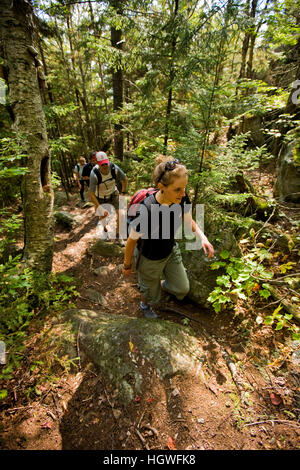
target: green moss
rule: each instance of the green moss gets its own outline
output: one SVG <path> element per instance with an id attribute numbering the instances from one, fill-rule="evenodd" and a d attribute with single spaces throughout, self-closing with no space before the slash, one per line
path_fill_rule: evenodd
<path id="1" fill-rule="evenodd" d="M 122 256 L 124 252 L 124 248 L 121 247 L 112 242 L 102 240 L 98 240 L 91 248 L 90 251 L 93 253 L 97 254 L 106 258 Z"/>
<path id="2" fill-rule="evenodd" d="M 153 321 L 142 318 L 133 318 L 117 315 L 95 314 L 95 312 L 83 310 L 65 312 L 74 319 L 76 325 L 80 324 L 80 343 L 91 360 L 100 367 L 102 373 L 119 391 L 119 397 L 125 403 L 129 403 L 135 395 L 140 393 L 144 379 L 142 363 L 156 370 L 159 376 L 163 379 L 178 373 L 185 373 L 195 366 L 195 359 L 199 354 L 199 346 L 190 329 L 167 321 Z"/>
<path id="3" fill-rule="evenodd" d="M 300 146 L 298 145 L 299 146 L 295 146 L 293 150 L 293 156 L 294 160 L 297 165 L 300 165 Z"/>
<path id="4" fill-rule="evenodd" d="M 224 232 L 228 231 L 232 232 L 237 239 L 242 238 L 245 234 L 249 234 L 250 229 L 254 228 L 255 231 L 260 229 L 262 227 L 262 223 L 257 221 L 250 217 L 244 217 L 234 212 L 228 212 L 220 208 L 216 208 L 213 204 L 206 204 L 205 207 L 204 219 L 205 227 L 205 233 L 209 234 L 211 242 L 218 241 L 220 237 Z"/>

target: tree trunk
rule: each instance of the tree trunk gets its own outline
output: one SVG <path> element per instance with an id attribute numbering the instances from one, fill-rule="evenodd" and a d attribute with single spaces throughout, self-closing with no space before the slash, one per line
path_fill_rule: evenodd
<path id="1" fill-rule="evenodd" d="M 113 97 L 113 109 L 117 112 L 123 108 L 123 74 L 122 67 L 121 64 L 118 68 L 112 71 Z M 114 150 L 116 158 L 122 161 L 123 159 L 123 139 L 123 128 L 122 123 L 118 123 L 114 125 Z M 118 30 L 113 27 L 111 29 L 111 46 L 117 49 L 122 50 L 122 45 L 121 40 L 122 36 L 122 32 L 119 28 Z M 123 14 L 121 9 L 122 5 L 122 1 L 111 0 L 111 6 L 115 9 L 118 14 Z"/>
<path id="2" fill-rule="evenodd" d="M 96 58 L 97 56 L 97 62 L 99 70 L 99 77 L 101 82 L 102 92 L 102 96 L 104 101 L 105 109 L 107 116 L 110 134 L 110 138 L 114 137 L 113 136 L 113 131 L 111 122 L 110 113 L 108 102 L 108 95 L 105 84 L 103 69 L 99 54 L 97 53 Z M 88 2 L 91 21 L 91 22 L 93 29 L 94 35 L 100 37 L 100 31 L 95 21 L 93 9 L 91 1 Z M 97 136 L 97 128 L 95 131 Z"/>
<path id="3" fill-rule="evenodd" d="M 83 144 L 86 154 L 89 150 L 88 139 L 85 126 L 83 120 L 82 116 L 81 109 L 79 94 L 78 90 L 76 86 L 74 88 L 72 81 L 70 65 L 68 61 L 65 56 L 64 50 L 64 46 L 60 31 L 58 25 L 56 17 L 55 18 L 55 25 L 56 27 L 55 36 L 57 40 L 61 54 L 61 61 L 65 71 L 67 79 L 70 96 L 73 98 L 77 106 L 76 112 L 77 116 L 79 129 L 79 133 L 83 139 Z"/>
<path id="4" fill-rule="evenodd" d="M 173 83 L 175 76 L 174 61 L 174 57 L 175 53 L 178 34 L 174 27 L 174 32 L 172 36 L 171 53 L 171 58 L 169 78 L 169 87 L 167 107 L 166 114 L 165 133 L 164 140 L 164 153 L 167 154 L 167 149 L 169 134 L 169 122 L 172 109 L 173 91 Z M 177 17 L 179 5 L 179 0 L 175 0 L 174 17 L 174 24 L 176 24 Z"/>
<path id="5" fill-rule="evenodd" d="M 23 178 L 22 186 L 24 225 L 25 230 L 24 245 L 24 260 L 28 266 L 38 271 L 50 272 L 52 267 L 53 251 L 53 193 L 50 183 L 50 159 L 46 129 L 41 97 L 38 82 L 35 59 L 27 46 L 33 46 L 34 16 L 32 7 L 27 1 L 21 0 L 14 2 L 10 0 L 2 0 L 0 17 L 1 33 L 5 64 L 8 74 L 9 97 L 14 119 L 14 128 L 23 145 L 23 150 L 27 157 L 27 166 L 29 171 Z"/>
<path id="6" fill-rule="evenodd" d="M 71 70 L 73 77 L 73 81 L 75 88 L 76 95 L 77 99 L 81 102 L 85 118 L 85 126 L 87 141 L 88 148 L 93 148 L 93 139 L 92 128 L 90 120 L 90 115 L 87 96 L 86 92 L 86 88 L 85 79 L 79 55 L 78 56 L 78 65 L 81 79 L 82 87 L 82 93 L 80 90 L 78 85 L 79 83 L 79 79 L 77 75 L 75 55 L 76 43 L 74 49 L 72 34 L 72 22 L 71 9 L 66 18 L 67 24 L 67 34 L 69 42 L 70 48 L 71 62 L 72 66 Z"/>
<path id="7" fill-rule="evenodd" d="M 251 9 L 249 16 L 252 20 L 252 24 L 250 28 L 246 31 L 243 43 L 242 52 L 242 62 L 241 67 L 240 74 L 239 78 L 252 78 L 252 68 L 254 48 L 256 38 L 257 34 L 256 28 L 254 22 L 255 19 L 258 0 L 252 0 Z M 249 54 L 248 58 L 247 67 L 246 66 L 246 57 L 249 49 Z M 249 2 L 247 2 L 247 10 L 249 10 Z"/>

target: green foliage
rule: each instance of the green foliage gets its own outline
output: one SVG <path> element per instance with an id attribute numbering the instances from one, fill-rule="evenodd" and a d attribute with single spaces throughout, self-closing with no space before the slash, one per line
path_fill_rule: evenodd
<path id="1" fill-rule="evenodd" d="M 274 2 L 274 8 L 272 13 L 268 15 L 267 22 L 268 28 L 266 31 L 265 36 L 268 41 L 273 43 L 273 47 L 285 45 L 295 45 L 300 33 L 300 29 L 298 20 L 299 2 L 296 0 L 283 0 Z"/>
<path id="2" fill-rule="evenodd" d="M 22 217 L 18 214 L 10 214 L 7 209 L 0 209 L 0 218 L 1 222 L 0 231 L 0 260 L 2 259 L 5 253 L 5 249 L 16 241 L 15 237 L 16 233 L 21 226 L 22 222 Z"/>
<path id="3" fill-rule="evenodd" d="M 28 327 L 31 321 L 38 316 L 50 312 L 55 313 L 69 305 L 77 294 L 73 277 L 62 274 L 38 274 L 24 267 L 19 255 L 13 258 L 10 254 L 7 261 L 0 264 L 0 340 L 4 341 L 8 355 L 7 363 L 0 373 L 0 379 L 6 380 L 10 378 L 14 368 L 19 366 L 21 360 Z M 8 217 L 8 210 L 2 210 L 3 221 L 0 234 L 1 238 L 0 245 L 0 259 L 4 259 L 4 255 L 9 245 L 13 245 L 15 235 L 21 224 L 20 217 L 15 215 Z M 1 391 L 0 396 L 5 397 L 5 391 Z"/>
<path id="4" fill-rule="evenodd" d="M 238 121 L 242 117 L 248 118 L 257 115 L 262 115 L 265 113 L 274 109 L 281 108 L 285 106 L 287 102 L 289 94 L 289 91 L 286 90 L 279 87 L 271 86 L 260 80 L 256 80 L 244 79 L 239 82 L 239 88 L 244 94 L 241 98 L 239 105 L 241 110 L 245 111 L 235 118 L 234 121 Z"/>
<path id="5" fill-rule="evenodd" d="M 267 281 L 273 277 L 273 273 L 266 270 L 262 263 L 263 259 L 269 259 L 271 255 L 268 251 L 255 248 L 244 258 L 238 258 L 230 257 L 229 252 L 223 251 L 220 255 L 224 261 L 219 261 L 212 264 L 210 268 L 214 270 L 223 268 L 226 274 L 218 276 L 217 281 L 218 286 L 213 290 L 208 299 L 213 305 L 216 312 L 220 312 L 223 304 L 233 305 L 236 298 L 246 300 L 253 292 L 258 290 L 260 296 L 267 298 L 271 295 L 267 282 L 263 282 L 261 286 L 257 283 L 263 280 Z"/>
<path id="6" fill-rule="evenodd" d="M 289 314 L 285 312 L 279 313 L 284 308 L 281 303 L 272 313 L 271 315 L 267 315 L 264 319 L 260 314 L 256 318 L 256 322 L 259 324 L 271 325 L 275 326 L 275 331 L 281 330 L 285 327 L 292 332 L 292 336 L 294 340 L 300 340 L 300 335 L 299 328 L 292 322 L 293 318 L 293 314 Z"/>
<path id="7" fill-rule="evenodd" d="M 53 189 L 54 189 L 60 186 L 61 184 L 61 179 L 57 174 L 56 172 L 52 170 L 51 173 L 51 185 Z"/>
<path id="8" fill-rule="evenodd" d="M 266 248 L 258 247 L 254 247 L 241 258 L 231 257 L 229 252 L 225 250 L 219 254 L 222 260 L 212 263 L 211 270 L 220 270 L 224 273 L 217 276 L 217 287 L 209 294 L 208 301 L 211 302 L 216 313 L 221 312 L 224 307 L 233 308 L 238 298 L 245 302 L 253 295 L 258 295 L 264 299 L 269 299 L 271 292 L 269 281 L 273 278 L 273 271 L 264 266 L 264 262 L 268 262 L 272 259 L 272 255 Z M 264 323 L 268 325 L 276 325 L 276 330 L 280 330 L 286 326 L 293 334 L 293 339 L 299 339 L 299 328 L 292 323 L 293 314 L 279 313 L 283 307 L 281 305 L 274 310 L 273 315 L 266 316 L 264 320 L 260 315 L 256 318 L 257 323 Z M 288 270 L 290 266 L 288 263 L 284 266 L 288 265 Z"/>
<path id="9" fill-rule="evenodd" d="M 24 166 L 22 164 L 27 156 L 22 151 L 20 142 L 17 138 L 5 137 L 0 140 L 0 176 L 1 180 L 0 195 L 0 200 L 7 203 L 20 195 L 20 185 L 21 177 L 29 170 Z"/>
<path id="10" fill-rule="evenodd" d="M 51 151 L 51 155 L 55 158 L 58 155 L 65 152 L 70 152 L 73 148 L 76 141 L 76 137 L 72 135 L 65 135 L 67 136 L 63 136 L 56 139 L 50 139 L 49 142 L 49 146 Z"/>
<path id="11" fill-rule="evenodd" d="M 49 274 L 37 274 L 23 267 L 19 257 L 11 258 L 5 265 L 0 265 L 0 292 L 1 296 L 0 305 L 1 312 L 0 317 L 0 340 L 4 341 L 8 355 L 7 365 L 1 370 L 0 379 L 6 379 L 10 378 L 13 368 L 19 366 L 22 357 L 20 353 L 24 350 L 24 342 L 27 336 L 27 329 L 32 319 L 48 312 L 55 313 L 71 305 L 72 300 L 77 294 L 75 286 L 75 280 L 69 276 Z"/>
<path id="12" fill-rule="evenodd" d="M 208 299 L 213 305 L 216 312 L 220 312 L 223 304 L 233 305 L 235 299 L 239 299 L 246 300 L 254 292 L 258 292 L 261 297 L 267 298 L 271 295 L 267 281 L 273 277 L 273 271 L 267 271 L 262 262 L 271 258 L 272 256 L 267 250 L 263 249 L 253 248 L 247 255 L 242 258 L 234 258 L 225 250 L 220 255 L 224 261 L 217 261 L 210 266 L 213 270 L 222 268 L 227 273 L 217 277 L 217 282 L 218 286 L 213 290 Z M 262 282 L 261 286 L 258 282 Z"/>
<path id="13" fill-rule="evenodd" d="M 240 172 L 247 169 L 254 169 L 267 162 L 271 157 L 265 146 L 258 147 L 253 149 L 247 147 L 247 140 L 249 137 L 249 133 L 235 135 L 227 144 L 226 146 L 218 147 L 215 146 L 211 151 L 208 149 L 205 154 L 204 165 L 204 171 L 198 175 L 193 173 L 190 181 L 200 182 L 201 194 L 202 201 L 204 196 L 215 192 L 223 194 L 231 190 L 233 182 L 235 182 L 235 175 Z M 193 163 L 189 164 L 192 169 Z"/>

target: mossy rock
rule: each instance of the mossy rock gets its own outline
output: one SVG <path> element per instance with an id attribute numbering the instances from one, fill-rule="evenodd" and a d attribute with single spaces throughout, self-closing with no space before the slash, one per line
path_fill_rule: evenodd
<path id="1" fill-rule="evenodd" d="M 123 315 L 116 315 L 99 313 L 89 310 L 78 310 L 74 309 L 64 312 L 64 317 L 74 324 L 75 329 L 79 328 L 78 336 L 80 347 L 92 362 L 98 366 L 100 373 L 119 391 L 119 399 L 125 404 L 130 403 L 137 394 L 142 394 L 145 380 L 155 372 L 162 381 L 177 374 L 188 374 L 194 372 L 199 365 L 199 357 L 204 353 L 199 350 L 198 340 L 194 337 L 191 329 L 187 327 L 163 320 L 151 320 L 143 318 L 134 318 Z"/>
<path id="2" fill-rule="evenodd" d="M 299 138 L 298 138 L 283 146 L 278 159 L 277 177 L 275 182 L 274 191 L 275 196 L 278 196 L 283 201 L 289 201 L 299 203 L 300 201 L 300 157 L 299 159 L 300 149 Z"/>
<path id="3" fill-rule="evenodd" d="M 267 199 L 259 196 L 255 196 L 250 193 L 233 193 L 229 194 L 223 194 L 225 195 L 216 194 L 214 198 L 215 202 L 227 211 L 231 211 L 236 212 L 241 215 L 245 217 L 252 216 L 257 220 L 261 220 L 265 221 L 271 217 L 272 222 L 277 219 L 279 210 L 276 206 L 274 209 L 274 202 Z"/>
<path id="4" fill-rule="evenodd" d="M 65 211 L 59 211 L 54 213 L 54 216 L 57 223 L 65 228 L 70 230 L 75 227 L 77 223 L 76 218 L 69 213 Z"/>
<path id="5" fill-rule="evenodd" d="M 92 245 L 89 251 L 93 254 L 96 254 L 106 258 L 117 257 L 122 256 L 124 253 L 124 247 L 122 247 L 111 241 L 98 240 L 94 245 Z"/>
<path id="6" fill-rule="evenodd" d="M 67 203 L 68 201 L 66 193 L 63 191 L 59 191 L 55 190 L 54 193 L 54 204 L 59 207 Z"/>

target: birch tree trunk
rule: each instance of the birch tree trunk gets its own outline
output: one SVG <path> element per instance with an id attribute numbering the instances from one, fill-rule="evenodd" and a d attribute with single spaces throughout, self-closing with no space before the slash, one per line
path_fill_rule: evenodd
<path id="1" fill-rule="evenodd" d="M 38 83 L 35 54 L 33 47 L 34 21 L 34 15 L 31 3 L 25 0 L 14 1 L 10 0 L 2 0 L 0 11 L 0 28 L 3 54 L 6 68 L 10 103 L 14 118 L 13 126 L 23 146 L 23 151 L 27 156 L 26 165 L 30 171 L 23 177 L 22 187 L 24 226 L 24 258 L 26 265 L 37 271 L 50 272 L 52 267 L 53 249 L 53 193 L 50 183 L 50 159 L 46 129 L 41 97 Z"/>

